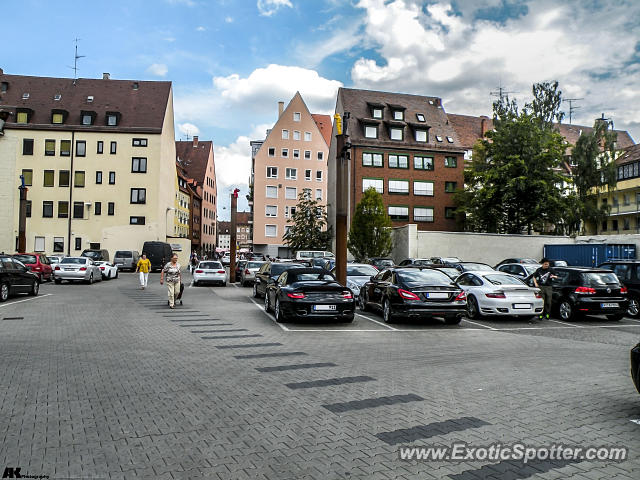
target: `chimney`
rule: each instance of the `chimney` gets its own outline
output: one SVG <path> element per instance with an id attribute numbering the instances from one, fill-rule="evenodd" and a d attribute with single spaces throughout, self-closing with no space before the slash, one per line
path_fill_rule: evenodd
<path id="1" fill-rule="evenodd" d="M 483 138 L 485 134 L 488 130 L 488 117 L 484 116 L 479 117 L 481 118 L 481 135 Z"/>
<path id="2" fill-rule="evenodd" d="M 193 137 L 193 148 L 197 148 L 198 146 L 198 136 L 196 135 L 194 136 Z"/>
<path id="3" fill-rule="evenodd" d="M 108 72 L 104 72 L 106 73 L 103 73 L 103 80 L 110 80 L 110 74 Z"/>
<path id="4" fill-rule="evenodd" d="M 4 73 L 2 68 L 0 68 L 0 75 Z"/>
<path id="5" fill-rule="evenodd" d="M 284 109 L 284 103 L 283 101 L 279 101 L 278 104 L 278 117 L 279 119 L 282 114 Z"/>

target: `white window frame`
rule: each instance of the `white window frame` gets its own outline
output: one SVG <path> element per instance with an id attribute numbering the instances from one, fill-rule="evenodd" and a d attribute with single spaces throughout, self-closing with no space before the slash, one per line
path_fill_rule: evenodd
<path id="1" fill-rule="evenodd" d="M 304 141 L 312 141 L 312 133 L 310 132 L 304 132 Z"/>
<path id="2" fill-rule="evenodd" d="M 321 170 L 317 170 L 316 173 L 316 181 L 321 182 L 323 181 L 323 171 Z"/>
<path id="3" fill-rule="evenodd" d="M 300 135 L 300 131 L 293 130 L 293 140 L 299 141 L 301 137 Z"/>
<path id="4" fill-rule="evenodd" d="M 324 159 L 324 152 L 320 151 L 317 152 L 317 157 L 318 161 L 323 161 Z"/>
<path id="5" fill-rule="evenodd" d="M 265 237 L 277 237 L 277 225 L 273 224 L 265 224 Z M 270 234 L 269 231 L 270 228 L 274 229 L 273 230 L 273 234 Z"/>
<path id="6" fill-rule="evenodd" d="M 311 151 L 309 150 L 305 150 L 304 153 L 304 159 L 306 160 L 310 160 L 311 158 Z"/>
<path id="7" fill-rule="evenodd" d="M 278 178 L 278 167 L 276 166 L 267 166 L 266 169 L 266 178 Z M 271 174 L 274 172 L 270 173 L 270 169 L 275 169 L 275 175 Z"/>
<path id="8" fill-rule="evenodd" d="M 270 218 L 274 218 L 278 216 L 278 206 L 276 205 L 265 205 L 265 216 Z"/>
<path id="9" fill-rule="evenodd" d="M 415 141 L 418 142 L 427 142 L 427 130 L 415 130 Z"/>
<path id="10" fill-rule="evenodd" d="M 384 192 L 384 179 L 376 178 L 370 178 L 364 177 L 362 181 L 363 186 L 362 190 L 364 193 L 367 189 L 372 187 L 375 188 L 378 193 L 383 194 Z"/>
<path id="11" fill-rule="evenodd" d="M 297 198 L 297 187 L 285 187 L 285 199 L 292 200 L 296 200 Z M 293 196 L 290 195 L 290 192 L 293 192 Z"/>
<path id="12" fill-rule="evenodd" d="M 46 241 L 44 236 L 35 236 L 34 241 L 34 251 L 37 252 L 44 252 L 46 249 Z"/>
<path id="13" fill-rule="evenodd" d="M 382 119 L 383 117 L 383 110 L 384 109 L 375 107 L 373 108 L 372 109 L 372 117 L 378 119 Z"/>
<path id="14" fill-rule="evenodd" d="M 285 169 L 285 179 L 290 180 L 297 180 L 297 168 L 286 167 L 288 168 Z M 293 173 L 293 175 L 290 174 Z"/>
<path id="15" fill-rule="evenodd" d="M 315 199 L 318 200 L 322 200 L 323 198 L 323 193 L 322 189 L 316 189 L 315 194 Z"/>
<path id="16" fill-rule="evenodd" d="M 281 151 L 281 157 L 284 158 L 289 158 L 288 152 L 289 154 L 289 149 L 287 148 L 282 148 Z"/>
<path id="17" fill-rule="evenodd" d="M 288 140 L 289 138 L 289 130 L 287 129 L 282 129 L 282 139 L 284 140 Z"/>
<path id="18" fill-rule="evenodd" d="M 301 113 L 299 112 L 293 112 L 293 121 L 296 122 L 300 122 L 301 120 Z"/>
<path id="19" fill-rule="evenodd" d="M 274 147 L 268 147 L 267 151 L 268 153 L 268 157 L 275 157 L 276 155 L 276 148 Z"/>
<path id="20" fill-rule="evenodd" d="M 413 194 L 416 196 L 434 196 L 434 183 L 430 181 L 413 181 Z M 419 188 L 415 188 L 419 185 L 430 185 L 430 188 L 425 189 Z M 421 193 L 426 192 L 427 193 Z"/>
<path id="21" fill-rule="evenodd" d="M 391 127 L 389 132 L 390 138 L 391 140 L 398 141 L 402 141 L 404 138 L 404 129 L 402 128 L 395 127 Z M 397 139 L 398 135 L 399 133 L 399 139 L 398 137 Z"/>
<path id="22" fill-rule="evenodd" d="M 365 125 L 364 130 L 364 137 L 366 138 L 377 139 L 378 137 L 378 127 L 375 125 Z"/>
<path id="23" fill-rule="evenodd" d="M 265 198 L 278 198 L 278 187 L 275 185 L 267 185 L 265 191 Z M 270 196 L 269 193 L 270 189 L 276 189 L 271 191 L 275 191 L 275 196 Z"/>
<path id="24" fill-rule="evenodd" d="M 312 176 L 313 174 L 311 169 L 305 169 L 305 180 L 308 181 L 312 181 Z"/>
<path id="25" fill-rule="evenodd" d="M 300 150 L 298 149 L 294 149 L 293 152 L 293 158 L 295 159 L 299 159 L 300 157 Z"/>
<path id="26" fill-rule="evenodd" d="M 394 110 L 393 113 L 393 119 L 399 121 L 404 121 L 404 111 L 402 110 Z"/>

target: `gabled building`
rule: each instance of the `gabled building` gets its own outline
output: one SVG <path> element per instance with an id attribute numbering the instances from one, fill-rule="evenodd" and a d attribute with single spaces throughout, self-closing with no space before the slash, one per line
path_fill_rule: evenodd
<path id="1" fill-rule="evenodd" d="M 191 250 L 197 253 L 201 253 L 200 242 L 201 227 L 200 224 L 202 199 L 201 195 L 202 187 L 198 185 L 196 181 L 188 176 L 185 169 L 182 165 L 180 161 L 176 160 L 176 167 L 178 174 L 178 179 L 180 190 L 179 195 L 183 196 L 182 201 L 188 205 L 188 211 L 186 211 L 188 232 L 187 235 L 191 242 Z M 178 216 L 178 208 L 175 215 Z"/>
<path id="2" fill-rule="evenodd" d="M 335 112 L 344 118 L 345 112 L 349 112 L 351 118 L 342 121 L 348 128 L 350 147 L 349 193 L 348 197 L 349 225 L 357 204 L 367 189 L 373 187 L 381 194 L 394 226 L 416 223 L 419 230 L 459 231 L 455 216 L 454 192 L 463 186 L 464 155 L 465 150 L 453 128 L 449 123 L 440 98 L 396 93 L 341 88 L 338 92 Z M 336 178 L 335 161 L 329 161 L 328 202 L 329 224 L 335 225 Z M 333 135 L 329 157 L 334 160 L 336 154 L 336 141 Z"/>
<path id="3" fill-rule="evenodd" d="M 78 79 L 9 75 L 0 70 L 0 109 L 10 113 L 0 141 L 0 162 L 3 174 L 0 178 L 0 240 L 0 251 L 14 251 L 17 247 L 19 213 L 18 188 L 21 174 L 28 189 L 26 251 L 78 255 L 86 248 L 108 249 L 113 255 L 116 250 L 140 250 L 147 240 L 166 241 L 173 233 L 173 209 L 177 186 L 176 181 L 173 104 L 171 82 L 113 80 L 108 73 L 101 79 Z"/>
<path id="4" fill-rule="evenodd" d="M 219 221 L 217 224 L 217 248 L 227 251 L 230 250 L 231 232 L 231 222 L 227 221 Z"/>
<path id="5" fill-rule="evenodd" d="M 237 212 L 236 217 L 236 238 L 238 249 L 252 249 L 252 233 L 253 229 L 252 220 L 252 212 Z"/>
<path id="6" fill-rule="evenodd" d="M 253 201 L 253 244 L 255 252 L 286 258 L 290 253 L 283 238 L 289 228 L 288 220 L 295 214 L 299 195 L 305 190 L 322 204 L 326 204 L 327 181 L 328 135 L 331 118 L 326 115 L 312 115 L 298 91 L 284 109 L 284 102 L 279 102 L 277 121 L 264 140 L 253 157 L 252 173 Z"/>

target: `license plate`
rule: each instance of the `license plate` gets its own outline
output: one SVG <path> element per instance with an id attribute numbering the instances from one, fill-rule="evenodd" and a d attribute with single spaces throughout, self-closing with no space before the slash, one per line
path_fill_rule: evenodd
<path id="1" fill-rule="evenodd" d="M 313 308 L 314 311 L 333 311 L 337 309 L 337 306 L 335 305 L 314 305 Z"/>
<path id="2" fill-rule="evenodd" d="M 449 293 L 445 292 L 429 292 L 425 294 L 427 298 L 436 299 L 448 299 L 449 297 Z"/>
<path id="3" fill-rule="evenodd" d="M 601 308 L 617 308 L 619 307 L 619 303 L 601 303 Z"/>
<path id="4" fill-rule="evenodd" d="M 515 303 L 517 304 L 513 304 L 513 308 L 516 309 L 528 309 L 532 307 L 532 305 L 531 304 L 521 303 Z"/>
<path id="5" fill-rule="evenodd" d="M 72 268 L 66 268 L 63 270 L 68 271 L 76 271 L 76 269 Z"/>

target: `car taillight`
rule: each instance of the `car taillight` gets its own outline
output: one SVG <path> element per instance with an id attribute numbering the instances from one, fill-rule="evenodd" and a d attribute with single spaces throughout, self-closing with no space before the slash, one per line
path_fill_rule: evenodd
<path id="1" fill-rule="evenodd" d="M 56 265 L 55 270 L 60 270 L 60 268 L 61 267 L 57 266 Z"/>
<path id="2" fill-rule="evenodd" d="M 627 287 L 623 286 L 622 285 L 620 292 L 622 294 L 627 294 L 628 292 L 628 291 Z"/>
<path id="3" fill-rule="evenodd" d="M 588 287 L 577 287 L 574 293 L 581 294 L 590 294 L 588 295 L 596 294 L 596 290 L 594 288 Z"/>
<path id="4" fill-rule="evenodd" d="M 82 271 L 86 271 L 87 269 L 87 267 L 80 267 L 79 270 Z"/>
<path id="5" fill-rule="evenodd" d="M 250 274 L 250 271 L 247 269 L 245 269 L 245 275 Z"/>
<path id="6" fill-rule="evenodd" d="M 103 266 L 100 267 L 101 270 L 105 270 L 105 267 Z"/>
<path id="7" fill-rule="evenodd" d="M 221 274 L 225 274 L 227 272 L 224 270 L 218 270 L 217 273 Z"/>
<path id="8" fill-rule="evenodd" d="M 398 294 L 399 294 L 401 298 L 408 300 L 420 300 L 420 299 L 417 295 L 412 292 L 402 289 L 398 289 Z"/>
<path id="9" fill-rule="evenodd" d="M 349 291 L 344 291 L 343 290 L 342 295 L 345 299 L 352 299 L 353 297 L 352 293 Z"/>
<path id="10" fill-rule="evenodd" d="M 287 293 L 287 295 L 289 298 L 296 299 L 301 299 L 305 298 L 305 297 L 304 293 Z"/>
<path id="11" fill-rule="evenodd" d="M 195 273 L 203 273 L 203 270 L 199 270 L 201 269 L 197 270 L 196 269 Z"/>
<path id="12" fill-rule="evenodd" d="M 456 297 L 454 301 L 462 301 L 466 300 L 466 293 L 465 291 L 461 291 Z"/>
<path id="13" fill-rule="evenodd" d="M 507 297 L 506 296 L 504 292 L 498 291 L 499 292 L 486 293 L 485 296 L 489 298 L 498 298 L 502 299 Z"/>
<path id="14" fill-rule="evenodd" d="M 535 294 L 535 298 L 541 299 L 542 297 L 542 293 L 540 291 L 536 291 Z"/>

